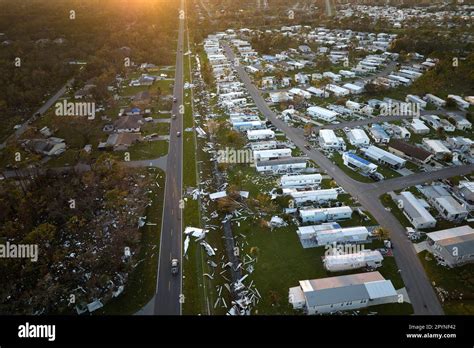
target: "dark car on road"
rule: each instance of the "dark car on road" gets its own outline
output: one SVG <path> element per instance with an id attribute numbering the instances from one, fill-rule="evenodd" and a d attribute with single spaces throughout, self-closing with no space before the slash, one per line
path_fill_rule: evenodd
<path id="1" fill-rule="evenodd" d="M 172 259 L 171 262 L 171 271 L 172 275 L 177 275 L 179 272 L 179 261 L 176 259 Z"/>

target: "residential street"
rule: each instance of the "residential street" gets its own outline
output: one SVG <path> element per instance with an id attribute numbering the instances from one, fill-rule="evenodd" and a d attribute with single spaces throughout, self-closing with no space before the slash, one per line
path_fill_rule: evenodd
<path id="1" fill-rule="evenodd" d="M 358 200 L 364 208 L 374 216 L 381 226 L 389 230 L 394 246 L 394 254 L 415 313 L 421 315 L 442 315 L 443 311 L 437 296 L 428 279 L 412 244 L 406 237 L 404 228 L 400 223 L 380 202 L 379 197 L 382 193 L 396 189 L 400 189 L 424 182 L 428 180 L 468 173 L 473 171 L 474 166 L 462 166 L 445 169 L 438 172 L 415 174 L 410 176 L 388 180 L 375 184 L 367 184 L 361 183 L 351 178 L 316 149 L 308 150 L 304 147 L 307 143 L 303 136 L 303 132 L 289 126 L 281 120 L 277 116 L 268 106 L 257 89 L 252 83 L 243 66 L 239 65 L 235 69 L 261 113 L 277 127 L 285 133 L 289 139 L 293 141 L 308 157 L 316 162 L 318 166 L 331 176 L 348 193 Z M 234 54 L 229 46 L 225 44 L 225 52 L 230 60 L 234 62 Z"/>

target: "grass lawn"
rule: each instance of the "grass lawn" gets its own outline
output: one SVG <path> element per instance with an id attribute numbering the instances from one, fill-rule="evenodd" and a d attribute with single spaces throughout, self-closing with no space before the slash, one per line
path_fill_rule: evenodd
<path id="1" fill-rule="evenodd" d="M 169 135 L 170 133 L 170 123 L 146 123 L 142 128 L 142 135 L 144 136 L 156 133 L 160 135 Z"/>
<path id="2" fill-rule="evenodd" d="M 143 160 L 154 159 L 166 155 L 168 152 L 168 145 L 169 145 L 168 141 L 158 140 L 159 141 L 142 142 L 132 145 L 127 152 L 129 152 L 131 161 Z"/>
<path id="3" fill-rule="evenodd" d="M 474 315 L 474 263 L 451 269 L 438 265 L 432 255 L 425 251 L 419 254 L 420 259 L 430 280 L 435 283 L 435 287 L 439 287 L 448 292 L 448 294 L 444 294 L 442 298 L 442 305 L 446 314 L 469 315 Z M 426 258 L 428 255 L 428 261 Z"/>
<path id="4" fill-rule="evenodd" d="M 148 198 L 152 201 L 152 205 L 146 210 L 147 222 L 157 224 L 153 226 L 145 226 L 141 228 L 142 234 L 142 238 L 140 242 L 140 252 L 133 260 L 136 266 L 132 272 L 123 292 L 118 298 L 112 300 L 96 313 L 100 315 L 131 315 L 135 313 L 148 303 L 155 294 L 157 281 L 157 268 L 162 219 L 162 215 L 165 181 L 165 173 L 159 169 L 153 168 L 149 168 L 148 173 L 153 178 L 153 182 L 157 182 L 160 187 L 153 185 L 150 188 L 151 192 Z"/>

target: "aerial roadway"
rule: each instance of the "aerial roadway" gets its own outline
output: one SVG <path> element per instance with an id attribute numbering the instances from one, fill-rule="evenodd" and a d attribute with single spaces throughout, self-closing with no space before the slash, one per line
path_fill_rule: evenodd
<path id="1" fill-rule="evenodd" d="M 177 46 L 175 79 L 173 95 L 174 99 L 172 111 L 173 116 L 171 121 L 169 147 L 167 159 L 163 215 L 159 253 L 157 291 L 154 301 L 153 315 L 181 315 L 182 293 L 182 224 L 180 202 L 182 195 L 182 173 L 183 147 L 181 134 L 183 126 L 182 114 L 183 96 L 183 54 L 184 32 L 184 19 L 181 15 L 184 10 L 184 0 L 181 0 L 180 9 L 178 42 Z M 177 271 L 172 262 L 175 258 L 178 262 Z"/>

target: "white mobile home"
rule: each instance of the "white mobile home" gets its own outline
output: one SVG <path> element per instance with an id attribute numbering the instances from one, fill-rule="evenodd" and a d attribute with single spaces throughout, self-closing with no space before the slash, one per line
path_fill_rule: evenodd
<path id="1" fill-rule="evenodd" d="M 326 269 L 331 272 L 336 272 L 349 270 L 361 268 L 365 267 L 376 268 L 382 266 L 383 257 L 378 250 L 363 250 L 356 253 L 349 254 L 333 255 L 329 255 L 325 257 L 323 262 Z"/>
<path id="2" fill-rule="evenodd" d="M 247 136 L 248 140 L 260 140 L 273 139 L 275 138 L 275 134 L 273 130 L 267 129 L 263 129 L 261 130 L 251 130 L 247 131 Z"/>
<path id="3" fill-rule="evenodd" d="M 283 194 L 291 196 L 297 205 L 303 204 L 309 202 L 316 202 L 320 203 L 329 201 L 330 200 L 337 200 L 338 195 L 338 191 L 335 189 L 308 190 L 302 191 L 298 191 L 293 188 L 283 188 Z"/>
<path id="4" fill-rule="evenodd" d="M 436 226 L 436 219 L 431 215 L 417 198 L 410 192 L 406 191 L 401 193 L 398 197 L 398 205 L 402 210 L 404 214 L 413 226 L 418 229 L 432 228 Z"/>
<path id="5" fill-rule="evenodd" d="M 452 228 L 430 233 L 427 234 L 427 241 L 428 249 L 431 253 L 440 258 L 450 267 L 454 267 L 474 262 L 474 230 L 468 225 Z"/>
<path id="6" fill-rule="evenodd" d="M 451 154 L 451 152 L 440 140 L 434 139 L 423 138 L 422 142 L 428 151 L 432 153 L 435 157 L 439 159 L 443 159 L 446 156 Z"/>
<path id="7" fill-rule="evenodd" d="M 334 150 L 344 150 L 346 146 L 344 141 L 341 137 L 337 137 L 333 130 L 329 129 L 321 129 L 319 132 L 319 143 L 322 149 L 333 151 Z"/>
<path id="8" fill-rule="evenodd" d="M 390 280 L 386 280 L 378 271 L 374 272 L 364 273 L 317 279 L 300 281 L 298 286 L 289 289 L 289 301 L 294 309 L 302 309 L 309 315 L 339 311 L 350 310 L 388 303 L 394 303 L 398 301 L 398 295 Z"/>
<path id="9" fill-rule="evenodd" d="M 283 175 L 280 179 L 280 186 L 283 188 L 298 188 L 318 186 L 321 184 L 322 178 L 322 174 L 308 174 L 304 175 Z"/>
<path id="10" fill-rule="evenodd" d="M 306 168 L 307 158 L 303 157 L 292 157 L 288 158 L 282 158 L 273 160 L 265 161 L 258 161 L 256 164 L 256 170 L 259 172 L 283 173 L 294 172 L 298 172 Z"/>
<path id="11" fill-rule="evenodd" d="M 424 98 L 426 101 L 431 103 L 438 107 L 443 107 L 446 105 L 446 101 L 432 94 L 426 94 Z"/>
<path id="12" fill-rule="evenodd" d="M 406 160 L 399 157 L 391 153 L 374 146 L 369 146 L 368 148 L 360 150 L 364 153 L 364 155 L 374 160 L 379 163 L 390 166 L 391 167 L 397 169 L 401 168 L 405 166 Z"/>
<path id="13" fill-rule="evenodd" d="M 266 161 L 274 159 L 285 158 L 291 157 L 292 153 L 291 149 L 287 148 L 282 148 L 284 149 L 278 149 L 258 150 L 254 150 L 253 153 L 253 158 L 258 161 Z"/>
<path id="14" fill-rule="evenodd" d="M 366 174 L 374 173 L 378 170 L 378 166 L 360 157 L 353 153 L 349 152 L 343 152 L 342 157 L 344 165 L 345 165 L 353 170 L 357 170 L 362 172 Z"/>
<path id="15" fill-rule="evenodd" d="M 356 129 L 351 129 L 347 134 L 348 139 L 351 145 L 358 146 L 367 146 L 370 144 L 370 140 L 365 131 L 361 129 L 355 128 Z"/>
<path id="16" fill-rule="evenodd" d="M 345 206 L 340 207 L 326 208 L 299 209 L 299 214 L 303 223 L 333 221 L 346 219 L 350 219 L 352 215 L 352 208 Z"/>
<path id="17" fill-rule="evenodd" d="M 412 129 L 415 134 L 426 134 L 430 132 L 430 130 L 421 119 L 417 118 L 413 118 L 412 122 L 410 124 L 411 129 Z"/>
<path id="18" fill-rule="evenodd" d="M 312 106 L 308 108 L 307 107 L 307 111 L 310 116 L 314 118 L 321 119 L 327 122 L 331 122 L 336 120 L 338 113 L 318 106 Z"/>

